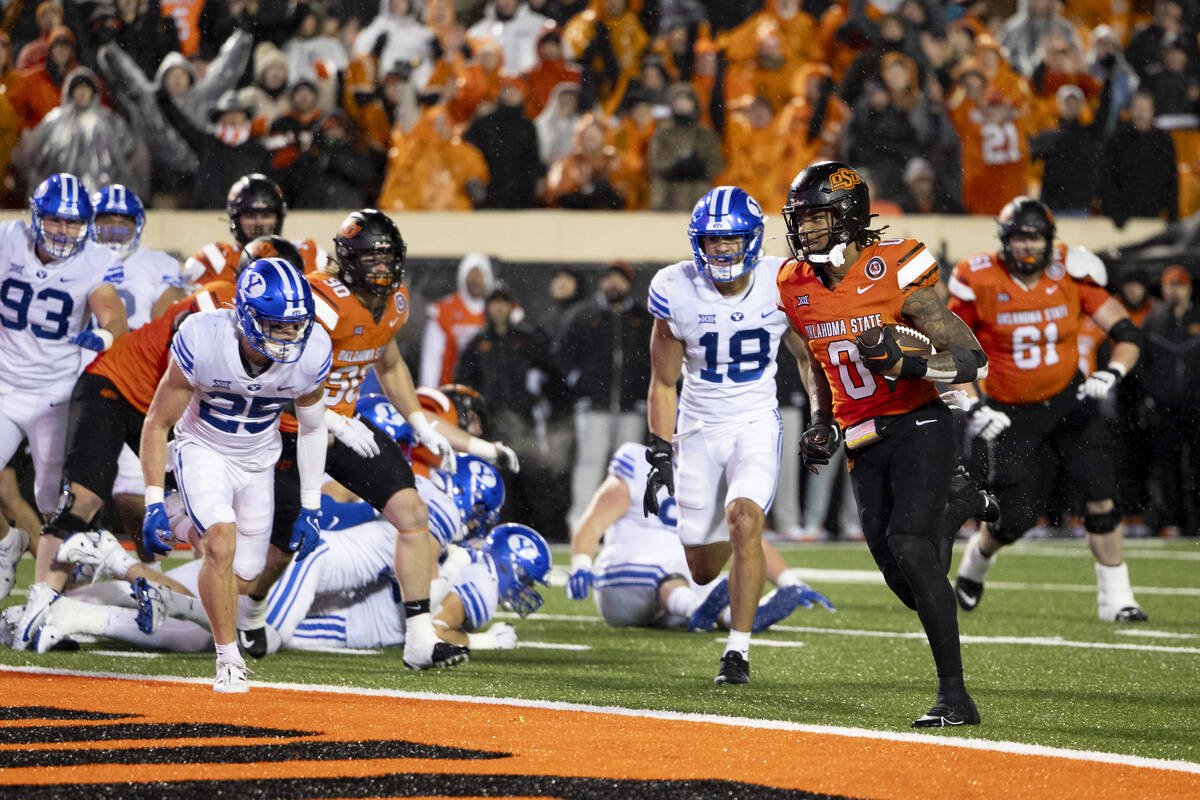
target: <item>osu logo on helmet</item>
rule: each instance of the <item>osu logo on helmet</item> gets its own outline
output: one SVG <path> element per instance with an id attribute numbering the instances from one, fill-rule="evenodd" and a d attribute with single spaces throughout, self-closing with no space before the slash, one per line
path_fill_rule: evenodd
<path id="1" fill-rule="evenodd" d="M 862 182 L 858 174 L 847 168 L 843 168 L 838 170 L 830 175 L 829 181 L 831 189 L 851 189 Z"/>

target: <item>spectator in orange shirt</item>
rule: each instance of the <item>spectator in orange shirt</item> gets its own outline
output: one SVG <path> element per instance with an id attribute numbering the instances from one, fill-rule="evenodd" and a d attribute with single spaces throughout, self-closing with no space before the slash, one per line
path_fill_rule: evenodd
<path id="1" fill-rule="evenodd" d="M 714 120 L 712 113 L 714 92 L 718 99 L 717 105 L 723 110 L 724 79 L 726 72 L 724 58 L 712 40 L 706 37 L 702 37 L 696 40 L 694 48 L 695 54 L 690 82 L 696 94 L 700 109 L 700 120 L 702 124 L 710 126 L 719 132 L 723 129 L 724 119 Z"/>
<path id="2" fill-rule="evenodd" d="M 550 166 L 547 178 L 547 203 L 556 207 L 578 209 L 620 209 L 626 207 L 628 187 L 625 182 L 627 171 L 617 148 L 606 141 L 607 131 L 602 121 L 594 114 L 588 113 L 581 118 L 577 126 L 574 144 L 570 153 Z"/>
<path id="3" fill-rule="evenodd" d="M 825 160 L 835 160 L 840 154 L 843 127 L 849 116 L 849 110 L 837 95 L 829 66 L 815 62 L 802 66 L 793 77 L 793 98 L 776 118 L 774 127 L 784 146 L 779 173 L 782 185 L 775 187 L 786 192 L 794 176 L 814 162 Z"/>
<path id="4" fill-rule="evenodd" d="M 961 140 L 963 186 L 961 199 L 968 213 L 995 216 L 1012 197 L 1024 194 L 1028 187 L 1029 159 L 1027 141 L 1027 125 L 1016 106 L 996 89 L 987 87 L 986 78 L 976 63 L 967 62 L 959 74 L 959 87 L 951 99 L 949 114 Z"/>
<path id="5" fill-rule="evenodd" d="M 713 179 L 714 184 L 738 186 L 755 198 L 767 208 L 782 207 L 786 198 L 789 177 L 781 180 L 780 169 L 786 144 L 773 127 L 774 118 L 770 103 L 763 97 L 757 96 L 729 117 L 726 141 L 726 169 Z"/>
<path id="6" fill-rule="evenodd" d="M 555 29 L 548 29 L 539 37 L 537 45 L 537 63 L 524 77 L 529 89 L 526 104 L 526 113 L 531 119 L 536 117 L 545 109 L 551 94 L 560 83 L 580 83 L 580 71 L 576 65 L 568 63 L 563 57 L 561 34 Z"/>
<path id="7" fill-rule="evenodd" d="M 1034 100 L 1030 123 L 1031 131 L 1037 133 L 1054 127 L 1058 118 L 1057 94 L 1060 87 L 1070 85 L 1078 86 L 1087 100 L 1082 120 L 1086 124 L 1092 122 L 1092 109 L 1099 99 L 1102 84 L 1087 73 L 1082 52 L 1076 49 L 1067 38 L 1057 33 L 1051 33 L 1043 38 L 1043 52 L 1041 61 L 1035 69 L 1031 80 L 1034 91 Z"/>
<path id="8" fill-rule="evenodd" d="M 781 110 L 791 97 L 791 77 L 802 62 L 784 49 L 784 40 L 778 25 L 765 21 L 757 30 L 758 35 L 754 58 L 750 60 L 731 64 L 726 78 L 725 95 L 726 102 L 734 102 L 762 95 L 771 105 L 773 113 Z M 704 194 L 702 188 L 698 194 Z"/>
<path id="9" fill-rule="evenodd" d="M 819 60 L 822 55 L 816 35 L 817 24 L 813 18 L 803 10 L 801 0 L 766 0 L 763 8 L 730 31 L 716 37 L 718 46 L 724 49 L 730 61 L 736 63 L 752 61 L 757 57 L 758 43 L 760 31 L 764 25 L 777 31 L 781 39 L 781 50 L 798 63 Z"/>
<path id="10" fill-rule="evenodd" d="M 601 100 L 609 114 L 618 106 L 628 82 L 637 74 L 642 53 L 650 41 L 637 15 L 632 11 L 628 0 L 589 0 L 588 9 L 575 15 L 566 23 L 563 33 L 563 44 L 566 55 L 580 63 L 585 74 L 584 105 L 589 107 L 591 98 Z"/>
<path id="11" fill-rule="evenodd" d="M 491 112 L 500 93 L 503 51 L 495 40 L 485 39 L 474 42 L 474 61 L 466 65 L 456 79 L 453 94 L 447 106 L 452 120 L 456 124 L 468 123 L 476 114 Z"/>
<path id="12" fill-rule="evenodd" d="M 996 89 L 1024 114 L 1030 113 L 1032 101 L 1032 90 L 1027 80 L 1013 69 L 1006 59 L 1000 46 L 991 35 L 983 35 L 976 38 L 975 47 L 977 63 L 987 83 L 987 87 Z"/>
<path id="13" fill-rule="evenodd" d="M 463 141 L 455 132 L 448 112 L 442 104 L 425 110 L 412 131 L 406 134 L 401 129 L 394 130 L 387 171 L 379 201 L 379 208 L 387 210 L 470 210 L 484 197 L 489 175 L 485 160 L 477 148 Z"/>
<path id="14" fill-rule="evenodd" d="M 36 6 L 35 17 L 40 36 L 22 47 L 17 55 L 16 64 L 16 69 L 29 69 L 39 67 L 45 63 L 51 42 L 51 36 L 55 28 L 59 27 L 64 25 L 65 19 L 63 7 L 55 0 L 44 0 Z"/>
<path id="15" fill-rule="evenodd" d="M 422 351 L 418 383 L 422 386 L 439 386 L 452 381 L 460 350 L 484 325 L 484 300 L 493 288 L 495 279 L 491 258 L 481 253 L 471 253 L 462 258 L 457 268 L 456 291 L 430 303 L 426 309 L 426 322 L 422 339 Z"/>
<path id="16" fill-rule="evenodd" d="M 19 71 L 10 98 L 15 110 L 21 118 L 25 128 L 33 128 L 49 112 L 60 105 L 62 86 L 66 77 L 77 65 L 75 57 L 76 47 L 74 34 L 63 25 L 51 30 L 48 54 L 44 65 Z"/>

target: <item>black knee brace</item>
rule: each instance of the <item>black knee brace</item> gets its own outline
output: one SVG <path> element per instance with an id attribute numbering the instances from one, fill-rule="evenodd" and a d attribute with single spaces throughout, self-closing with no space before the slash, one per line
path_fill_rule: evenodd
<path id="1" fill-rule="evenodd" d="M 43 526 L 41 533 L 61 537 L 62 533 L 71 533 L 92 530 L 91 521 L 86 521 L 71 512 L 75 499 L 74 493 L 70 491 L 69 484 L 64 481 L 57 508 Z"/>
<path id="2" fill-rule="evenodd" d="M 1095 513 L 1085 513 L 1083 518 L 1085 530 L 1094 534 L 1104 534 L 1113 531 L 1122 518 L 1120 510 L 1114 502 L 1113 508 L 1107 512 Z"/>

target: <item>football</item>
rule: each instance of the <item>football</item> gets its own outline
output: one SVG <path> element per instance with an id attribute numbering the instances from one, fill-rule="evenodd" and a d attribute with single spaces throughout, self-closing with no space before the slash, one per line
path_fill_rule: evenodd
<path id="1" fill-rule="evenodd" d="M 931 355 L 935 350 L 927 336 L 915 329 L 904 325 L 892 324 L 884 327 L 890 328 L 893 336 L 902 350 L 906 355 L 923 356 Z M 882 336 L 882 328 L 876 327 L 863 332 L 862 337 L 865 342 L 878 342 Z"/>

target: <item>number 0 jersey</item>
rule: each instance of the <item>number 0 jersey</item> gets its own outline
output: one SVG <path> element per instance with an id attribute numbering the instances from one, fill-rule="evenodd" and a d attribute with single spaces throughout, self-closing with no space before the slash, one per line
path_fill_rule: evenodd
<path id="1" fill-rule="evenodd" d="M 972 255 L 957 264 L 951 276 L 949 307 L 974 330 L 989 360 L 989 374 L 981 383 L 986 394 L 1002 403 L 1019 404 L 1039 402 L 1060 393 L 1072 381 L 1079 367 L 1078 336 L 1083 317 L 1093 315 L 1110 297 L 1108 292 L 1089 278 L 1073 278 L 1066 269 L 1067 247 L 1060 243 L 1054 246 L 1054 257 L 1032 288 L 1013 278 L 997 253 Z"/>
<path id="2" fill-rule="evenodd" d="M 230 458 L 250 472 L 274 468 L 282 447 L 277 424 L 284 405 L 315 390 L 324 383 L 330 367 L 331 352 L 329 337 L 321 326 L 315 325 L 299 359 L 290 363 L 273 362 L 263 373 L 253 377 L 247 374 L 240 352 L 236 312 L 229 308 L 190 315 L 181 325 L 172 343 L 170 355 L 195 390 L 189 404 L 174 429 L 179 443 L 197 442 Z"/>
<path id="3" fill-rule="evenodd" d="M 94 353 L 70 342 L 69 338 L 85 329 L 91 317 L 89 296 L 104 283 L 119 280 L 122 272 L 120 259 L 111 250 L 88 240 L 77 254 L 45 265 L 36 254 L 32 229 L 22 220 L 0 223 L 0 365 L 0 387 L 15 388 L 53 396 L 65 385 L 69 388 Z"/>
<path id="4" fill-rule="evenodd" d="M 787 319 L 778 309 L 778 293 L 773 279 L 783 261 L 777 257 L 763 257 L 752 273 L 749 289 L 737 297 L 724 297 L 714 286 L 712 281 L 698 271 L 693 261 L 684 261 L 659 269 L 649 287 L 648 308 L 652 315 L 667 322 L 672 334 L 684 343 L 683 386 L 679 401 L 679 416 L 711 424 L 736 421 L 776 409 L 776 357 L 780 340 L 787 329 Z"/>
<path id="5" fill-rule="evenodd" d="M 785 264 L 778 276 L 780 303 L 796 331 L 806 339 L 832 390 L 834 419 L 844 428 L 874 416 L 904 414 L 929 402 L 939 395 L 934 385 L 926 380 L 890 380 L 873 375 L 860 360 L 854 337 L 870 328 L 904 322 L 900 309 L 909 296 L 918 289 L 936 285 L 939 271 L 935 258 L 921 242 L 910 239 L 883 240 L 865 248 L 834 290 L 827 289 L 808 262 L 792 259 Z"/>

